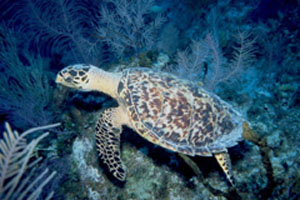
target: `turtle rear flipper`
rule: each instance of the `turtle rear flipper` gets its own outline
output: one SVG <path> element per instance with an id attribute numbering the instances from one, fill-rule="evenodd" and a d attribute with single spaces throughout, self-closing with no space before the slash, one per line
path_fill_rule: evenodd
<path id="1" fill-rule="evenodd" d="M 122 126 L 115 119 L 115 113 L 117 112 L 117 108 L 109 108 L 104 111 L 101 115 L 96 125 L 96 135 L 97 147 L 99 155 L 103 162 L 108 166 L 109 170 L 118 180 L 123 181 L 125 180 L 125 169 L 120 157 L 120 135 L 122 131 Z"/>
<path id="2" fill-rule="evenodd" d="M 232 186 L 236 186 L 235 185 L 233 178 L 231 163 L 231 161 L 228 153 L 226 152 L 221 152 L 219 153 L 215 153 L 214 155 L 217 161 L 221 167 L 230 183 L 231 183 Z"/>

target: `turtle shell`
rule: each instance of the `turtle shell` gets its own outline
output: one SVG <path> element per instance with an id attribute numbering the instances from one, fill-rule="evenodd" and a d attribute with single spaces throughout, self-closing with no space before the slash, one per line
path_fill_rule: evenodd
<path id="1" fill-rule="evenodd" d="M 229 147 L 236 145 L 238 141 L 242 139 L 242 125 L 245 120 L 228 104 L 215 95 L 208 92 L 201 87 L 194 84 L 188 81 L 180 79 L 175 76 L 168 73 L 154 71 L 144 68 L 125 69 L 118 87 L 121 104 L 126 107 L 132 125 L 138 133 L 149 141 L 176 152 L 192 155 L 210 156 L 214 153 L 223 152 Z"/>

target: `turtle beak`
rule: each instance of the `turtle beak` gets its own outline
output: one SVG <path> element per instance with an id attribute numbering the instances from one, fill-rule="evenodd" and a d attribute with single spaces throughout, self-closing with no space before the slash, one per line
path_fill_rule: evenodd
<path id="1" fill-rule="evenodd" d="M 69 76 L 67 76 L 68 74 L 67 75 L 61 72 L 59 72 L 56 77 L 55 83 L 56 81 L 56 83 L 70 88 L 74 88 L 77 89 L 78 87 L 77 85 L 73 83 L 72 78 Z"/>
<path id="2" fill-rule="evenodd" d="M 60 84 L 64 82 L 64 78 L 60 75 L 62 74 L 60 73 L 58 74 L 57 74 L 55 82 L 58 84 Z"/>

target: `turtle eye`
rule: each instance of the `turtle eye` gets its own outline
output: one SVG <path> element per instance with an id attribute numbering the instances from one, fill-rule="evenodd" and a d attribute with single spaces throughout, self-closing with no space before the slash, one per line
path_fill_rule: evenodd
<path id="1" fill-rule="evenodd" d="M 72 82 L 72 78 L 71 77 L 67 77 L 65 80 L 66 82 L 71 83 Z"/>

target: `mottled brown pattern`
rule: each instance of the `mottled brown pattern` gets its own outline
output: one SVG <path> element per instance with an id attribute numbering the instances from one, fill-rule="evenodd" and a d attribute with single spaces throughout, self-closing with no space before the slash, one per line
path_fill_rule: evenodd
<path id="1" fill-rule="evenodd" d="M 89 72 L 89 68 L 88 66 L 84 68 L 80 69 L 77 69 L 76 66 L 70 66 L 68 67 L 60 72 L 59 71 L 59 75 L 62 77 L 65 77 L 65 81 L 70 83 L 74 83 L 75 85 L 79 84 L 80 81 L 88 83 L 89 81 L 87 74 L 88 70 Z"/>
<path id="2" fill-rule="evenodd" d="M 115 112 L 115 108 L 109 108 L 103 112 L 100 117 L 97 123 L 95 128 L 96 132 L 96 143 L 98 152 L 100 157 L 103 161 L 108 167 L 110 172 L 112 172 L 115 177 L 123 182 L 125 179 L 125 169 L 120 157 L 120 135 L 122 131 L 122 127 L 120 125 L 118 126 L 113 122 L 113 118 L 112 116 Z"/>
<path id="3" fill-rule="evenodd" d="M 122 89 L 118 91 L 120 95 L 123 99 L 133 125 L 139 134 L 140 134 L 148 140 L 171 150 L 180 152 L 191 155 L 198 155 L 211 156 L 211 153 L 222 151 L 226 151 L 226 147 L 235 145 L 218 143 L 218 140 L 223 138 L 224 135 L 230 135 L 238 124 L 231 119 L 236 113 L 229 108 L 222 100 L 199 87 L 194 86 L 191 82 L 178 79 L 174 76 L 163 72 L 155 72 L 145 69 L 139 69 L 131 69 L 125 70 L 121 81 Z"/>

